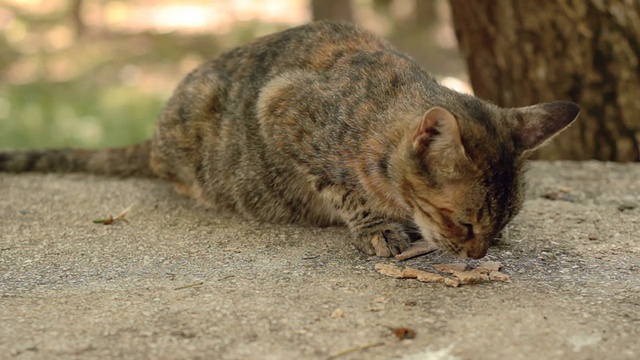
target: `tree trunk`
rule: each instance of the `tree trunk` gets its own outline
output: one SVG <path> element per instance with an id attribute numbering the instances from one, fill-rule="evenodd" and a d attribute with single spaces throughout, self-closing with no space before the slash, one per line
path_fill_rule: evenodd
<path id="1" fill-rule="evenodd" d="M 311 0 L 311 4 L 312 16 L 314 21 L 321 20 L 331 20 L 353 22 L 353 12 L 350 0 Z"/>
<path id="2" fill-rule="evenodd" d="M 428 28 L 432 26 L 436 23 L 438 19 L 436 5 L 437 5 L 436 1 L 430 0 L 426 1 L 422 0 L 415 0 L 415 18 L 414 22 L 415 28 L 420 29 L 424 29 Z"/>
<path id="3" fill-rule="evenodd" d="M 82 16 L 83 4 L 83 0 L 71 0 L 69 6 L 70 16 L 75 34 L 77 39 L 85 35 L 86 25 Z"/>
<path id="4" fill-rule="evenodd" d="M 476 94 L 501 106 L 522 106 L 540 102 L 567 99 L 581 104 L 581 114 L 576 123 L 547 146 L 538 151 L 537 157 L 545 159 L 593 159 L 619 161 L 640 161 L 640 2 L 621 0 L 534 0 L 522 1 L 500 0 L 450 0 L 456 32 L 461 50 L 467 61 L 472 85 Z"/>

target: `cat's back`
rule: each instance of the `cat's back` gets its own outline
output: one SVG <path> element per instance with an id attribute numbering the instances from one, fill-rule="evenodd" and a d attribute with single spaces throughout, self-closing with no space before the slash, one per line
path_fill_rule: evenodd
<path id="1" fill-rule="evenodd" d="M 232 76 L 269 78 L 281 72 L 296 69 L 319 72 L 331 68 L 341 59 L 357 53 L 378 51 L 392 49 L 388 42 L 368 31 L 358 28 L 351 24 L 325 21 L 311 23 L 260 38 L 243 46 L 234 49 L 222 55 L 216 59 L 216 65 L 225 69 Z"/>
<path id="2" fill-rule="evenodd" d="M 182 106 L 214 108 L 216 114 L 233 113 L 236 118 L 244 118 L 249 121 L 253 120 L 255 102 L 267 83 L 279 76 L 296 71 L 317 74 L 331 78 L 336 92 L 364 91 L 353 86 L 366 83 L 369 87 L 367 97 L 381 99 L 392 100 L 386 93 L 378 91 L 415 83 L 433 83 L 433 79 L 412 59 L 399 51 L 391 44 L 377 35 L 348 23 L 321 21 L 307 24 L 262 37 L 224 53 L 197 68 L 184 79 L 177 89 L 174 98 Z"/>
<path id="3" fill-rule="evenodd" d="M 292 71 L 315 73 L 335 73 L 335 68 L 358 53 L 379 51 L 390 47 L 387 42 L 373 34 L 349 24 L 329 22 L 314 22 L 260 38 L 226 52 L 195 69 L 180 84 L 161 115 L 152 144 L 151 164 L 155 173 L 174 182 L 180 191 L 204 202 L 233 208 L 238 212 L 275 222 L 293 222 L 312 218 L 312 223 L 334 223 L 334 215 L 323 210 L 325 207 L 292 163 L 279 152 L 269 148 L 261 134 L 255 103 L 273 79 Z M 315 101 L 315 96 L 309 96 L 307 102 Z"/>
<path id="4" fill-rule="evenodd" d="M 179 84 L 160 117 L 158 130 L 162 132 L 189 123 L 192 127 L 199 122 L 222 124 L 234 117 L 234 127 L 243 127 L 253 123 L 255 102 L 264 85 L 274 78 L 287 72 L 299 70 L 322 73 L 358 53 L 379 51 L 392 48 L 386 41 L 367 31 L 358 28 L 351 24 L 326 21 L 314 22 L 262 37 L 223 53 L 198 67 L 188 74 Z"/>
<path id="5" fill-rule="evenodd" d="M 303 25 L 262 37 L 223 53 L 195 69 L 185 77 L 177 87 L 160 120 L 160 127 L 172 127 L 177 124 L 205 121 L 224 122 L 223 117 L 245 118 L 244 125 L 252 123 L 256 99 L 267 83 L 274 78 L 291 71 L 304 71 L 322 74 L 332 72 L 332 76 L 340 78 L 341 74 L 350 73 L 364 65 L 350 60 L 355 58 L 366 59 L 373 53 L 395 53 L 394 48 L 385 40 L 370 32 L 347 23 L 320 21 Z M 236 126 L 243 126 L 236 120 Z"/>

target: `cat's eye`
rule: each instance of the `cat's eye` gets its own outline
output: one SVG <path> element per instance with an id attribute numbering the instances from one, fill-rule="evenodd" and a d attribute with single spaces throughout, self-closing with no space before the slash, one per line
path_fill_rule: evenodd
<path id="1" fill-rule="evenodd" d="M 466 241 L 473 239 L 475 235 L 474 232 L 473 225 L 468 223 L 461 223 L 462 226 L 466 227 L 467 231 L 467 235 L 465 240 L 468 240 Z"/>

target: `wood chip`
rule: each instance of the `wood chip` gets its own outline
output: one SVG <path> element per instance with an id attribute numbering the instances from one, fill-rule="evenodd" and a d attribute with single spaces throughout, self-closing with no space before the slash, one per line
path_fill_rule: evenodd
<path id="1" fill-rule="evenodd" d="M 439 274 L 434 273 L 421 270 L 409 267 L 406 267 L 402 272 L 403 277 L 406 278 L 416 279 L 421 282 L 431 283 L 440 282 L 444 282 L 445 277 Z"/>
<path id="2" fill-rule="evenodd" d="M 451 264 L 433 264 L 432 267 L 438 271 L 440 272 L 454 274 L 455 272 L 464 271 L 468 268 L 468 265 L 464 263 L 453 263 Z"/>
<path id="3" fill-rule="evenodd" d="M 400 270 L 397 266 L 393 264 L 388 264 L 380 263 L 375 265 L 375 269 L 380 273 L 386 276 L 387 276 L 395 278 L 403 278 L 402 270 Z"/>
<path id="4" fill-rule="evenodd" d="M 447 285 L 451 287 L 459 287 L 460 283 L 461 282 L 457 279 L 451 278 L 446 278 L 445 276 L 444 281 L 445 285 Z"/>
<path id="5" fill-rule="evenodd" d="M 430 242 L 422 240 L 423 241 L 417 241 L 411 244 L 409 248 L 401 253 L 395 256 L 396 259 L 401 261 L 416 257 L 422 255 L 430 253 L 434 251 L 438 250 L 438 247 L 434 244 Z"/>
<path id="6" fill-rule="evenodd" d="M 461 284 L 470 284 L 477 283 L 489 280 L 489 275 L 480 272 L 472 271 L 458 271 L 453 273 L 459 280 Z"/>
<path id="7" fill-rule="evenodd" d="M 416 279 L 421 282 L 430 283 L 441 282 L 446 282 L 447 277 L 446 279 L 443 275 L 427 272 L 424 273 L 426 274 L 419 275 Z"/>
<path id="8" fill-rule="evenodd" d="M 421 273 L 426 272 L 421 270 L 410 267 L 406 267 L 404 268 L 406 269 L 402 270 L 402 274 L 403 278 L 409 278 L 414 279 L 418 277 Z"/>
<path id="9" fill-rule="evenodd" d="M 467 271 L 468 265 L 464 263 L 444 264 L 434 264 L 432 265 L 437 271 L 453 275 L 454 277 L 447 277 L 439 274 L 410 267 L 406 267 L 402 270 L 394 264 L 376 264 L 375 267 L 377 271 L 384 275 L 400 279 L 415 279 L 421 282 L 430 283 L 437 283 L 441 282 L 452 287 L 457 287 L 463 284 L 472 284 L 489 281 L 493 281 L 510 282 L 510 276 L 499 271 L 502 266 L 500 262 L 485 262 L 480 264 L 475 268 Z"/>
<path id="10" fill-rule="evenodd" d="M 499 262 L 489 261 L 481 263 L 478 267 L 477 267 L 472 271 L 474 271 L 482 273 L 489 274 L 492 272 L 500 270 L 501 266 L 503 265 Z"/>
<path id="11" fill-rule="evenodd" d="M 493 281 L 510 282 L 511 282 L 510 277 L 508 274 L 503 273 L 499 271 L 492 271 L 489 275 L 489 279 Z"/>

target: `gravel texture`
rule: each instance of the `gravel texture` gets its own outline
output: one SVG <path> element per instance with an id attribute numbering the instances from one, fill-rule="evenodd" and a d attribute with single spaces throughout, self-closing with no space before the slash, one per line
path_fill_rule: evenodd
<path id="1" fill-rule="evenodd" d="M 640 359 L 640 165 L 591 162 L 532 163 L 527 203 L 502 240 L 482 260 L 500 261 L 512 283 L 491 282 L 451 287 L 383 276 L 374 269 L 374 264 L 396 262 L 360 254 L 349 243 L 345 228 L 311 228 L 262 224 L 203 209 L 173 193 L 170 183 L 141 179 L 118 179 L 84 175 L 0 174 L 0 359 L 95 358 L 162 359 L 392 359 Z M 461 261 L 438 253 L 403 261 L 403 265 L 432 271 L 431 264 Z M 127 222 L 118 221 L 106 227 L 91 220 L 116 214 L 132 205 Z M 415 331 L 415 339 L 399 340 L 393 332 L 399 326 Z"/>

